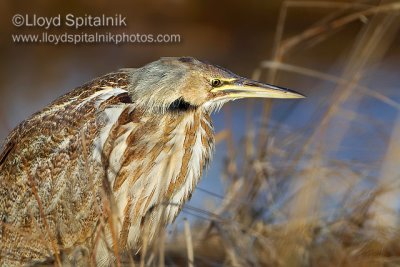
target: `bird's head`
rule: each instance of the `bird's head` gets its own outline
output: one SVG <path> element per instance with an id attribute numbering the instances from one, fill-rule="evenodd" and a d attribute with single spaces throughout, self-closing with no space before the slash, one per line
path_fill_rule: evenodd
<path id="1" fill-rule="evenodd" d="M 129 89 L 129 93 L 134 103 L 139 106 L 151 112 L 163 112 L 202 108 L 208 111 L 212 111 L 219 108 L 228 101 L 243 98 L 303 98 L 303 95 L 291 90 L 255 81 L 241 77 L 223 68 L 207 63 L 203 62 L 191 57 L 167 57 L 133 70 L 131 74 L 131 85 Z"/>

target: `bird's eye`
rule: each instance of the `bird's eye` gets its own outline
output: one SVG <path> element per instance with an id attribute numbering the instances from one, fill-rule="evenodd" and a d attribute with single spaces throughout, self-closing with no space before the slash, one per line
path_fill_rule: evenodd
<path id="1" fill-rule="evenodd" d="M 222 85 L 224 83 L 219 79 L 212 79 L 211 81 L 211 85 L 214 87 L 218 87 Z"/>

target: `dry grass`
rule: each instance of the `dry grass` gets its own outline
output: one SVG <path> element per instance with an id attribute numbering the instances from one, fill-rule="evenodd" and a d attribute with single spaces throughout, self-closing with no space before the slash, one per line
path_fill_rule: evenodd
<path id="1" fill-rule="evenodd" d="M 367 70 L 381 61 L 399 31 L 399 17 L 400 5 L 396 2 L 386 2 L 377 6 L 365 2 L 349 3 L 302 1 L 288 1 L 283 4 L 279 18 L 272 60 L 264 61 L 254 73 L 254 78 L 267 77 L 267 82 L 276 82 L 278 73 L 282 71 L 310 77 L 326 83 L 333 83 L 336 87 L 329 100 L 325 99 L 325 106 L 316 107 L 314 116 L 319 120 L 311 120 L 303 132 L 280 134 L 279 139 L 274 136 L 280 129 L 273 128 L 269 119 L 273 103 L 269 100 L 264 106 L 262 127 L 255 127 L 251 122 L 242 143 L 238 144 L 233 141 L 233 132 L 229 127 L 217 134 L 217 141 L 227 143 L 225 170 L 221 175 L 226 192 L 219 207 L 202 210 L 186 207 L 186 212 L 197 215 L 201 220 L 191 228 L 193 244 L 188 244 L 187 235 L 178 232 L 165 244 L 166 266 L 190 266 L 187 251 L 189 245 L 194 247 L 194 266 L 400 266 L 400 232 L 396 202 L 399 188 L 397 164 L 400 160 L 399 121 L 388 122 L 394 125 L 392 133 L 383 140 L 387 152 L 376 163 L 356 162 L 333 157 L 334 153 L 351 132 L 355 131 L 352 126 L 354 122 L 362 122 L 379 128 L 379 119 L 364 116 L 356 110 L 363 98 L 371 98 L 398 111 L 400 106 L 393 98 L 386 95 L 378 88 L 370 88 L 362 83 Z M 353 43 L 349 44 L 351 49 L 341 75 L 328 73 L 287 62 L 291 55 L 308 46 L 330 41 L 334 32 L 343 27 L 348 27 L 356 21 L 364 23 Z M 311 8 L 333 9 L 326 17 L 311 27 L 296 35 L 285 39 L 285 22 L 288 16 L 288 9 Z M 334 124 L 339 118 L 341 122 L 340 127 Z M 332 200 L 337 204 L 329 205 Z M 335 138 L 330 138 L 333 131 Z M 209 197 L 216 197 L 212 192 Z"/>
<path id="2" fill-rule="evenodd" d="M 113 217 L 114 202 L 112 198 L 104 206 L 106 210 L 96 235 L 99 242 L 104 226 L 109 224 L 113 241 L 111 249 L 116 256 L 116 266 L 310 266 L 400 266 L 400 229 L 397 225 L 399 215 L 395 204 L 399 188 L 397 164 L 400 160 L 400 143 L 397 138 L 400 133 L 400 116 L 393 122 L 394 126 L 390 136 L 382 138 L 387 152 L 375 163 L 355 162 L 331 156 L 353 130 L 352 125 L 356 120 L 380 128 L 379 119 L 366 117 L 356 110 L 363 98 L 371 98 L 400 112 L 400 104 L 377 89 L 362 84 L 366 71 L 380 61 L 392 44 L 400 25 L 399 18 L 400 4 L 396 2 L 386 2 L 378 6 L 364 2 L 351 3 L 302 1 L 286 1 L 282 6 L 277 27 L 272 59 L 261 62 L 252 77 L 273 83 L 277 82 L 279 72 L 290 72 L 336 85 L 330 97 L 315 107 L 315 112 L 303 131 L 285 131 L 282 125 L 275 126 L 270 120 L 274 102 L 266 101 L 264 105 L 260 125 L 255 125 L 250 120 L 242 143 L 234 142 L 233 131 L 230 126 L 216 134 L 217 143 L 227 143 L 226 159 L 221 179 L 224 185 L 225 194 L 221 197 L 209 191 L 210 196 L 223 199 L 218 207 L 203 209 L 186 206 L 184 211 L 202 218 L 196 223 L 185 221 L 183 229 L 175 231 L 173 236 L 168 238 L 164 233 L 159 233 L 156 244 L 148 244 L 145 232 L 141 255 L 120 255 L 121 247 L 114 227 L 119 218 Z M 290 55 L 296 54 L 306 46 L 314 46 L 328 41 L 339 29 L 347 27 L 358 20 L 364 23 L 353 43 L 349 44 L 351 48 L 341 75 L 324 72 L 289 62 Z M 289 9 L 317 8 L 332 9 L 327 16 L 297 35 L 285 38 L 285 25 Z M 248 104 L 248 116 L 254 113 L 253 106 Z M 109 196 L 108 186 L 105 181 L 103 193 Z M 58 251 L 57 245 L 52 241 L 51 250 Z M 225 119 L 232 121 L 228 108 Z M 87 264 L 94 265 L 95 254 Z M 340 128 L 334 124 L 337 120 L 341 121 Z M 56 262 L 61 266 L 61 260 L 57 255 Z"/>

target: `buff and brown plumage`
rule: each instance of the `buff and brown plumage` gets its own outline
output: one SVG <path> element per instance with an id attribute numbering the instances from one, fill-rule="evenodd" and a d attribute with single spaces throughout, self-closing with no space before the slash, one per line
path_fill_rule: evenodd
<path id="1" fill-rule="evenodd" d="M 58 262 L 74 261 L 76 248 L 81 248 L 101 266 L 110 265 L 115 259 L 116 253 L 129 249 L 139 249 L 145 232 L 147 240 L 151 241 L 157 232 L 173 221 L 184 204 L 190 197 L 212 155 L 214 144 L 213 127 L 209 113 L 218 109 L 227 101 L 247 97 L 297 98 L 303 96 L 293 91 L 245 79 L 219 67 L 188 57 L 176 58 L 164 58 L 137 69 L 126 69 L 100 77 L 61 97 L 20 124 L 7 138 L 0 154 L 0 265 L 29 265 L 53 259 Z"/>

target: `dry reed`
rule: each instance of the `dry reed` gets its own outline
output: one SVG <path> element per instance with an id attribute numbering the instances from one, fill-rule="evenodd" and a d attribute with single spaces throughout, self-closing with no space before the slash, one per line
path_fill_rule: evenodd
<path id="1" fill-rule="evenodd" d="M 145 230 L 141 252 L 132 251 L 127 255 L 121 255 L 120 240 L 115 231 L 119 219 L 114 216 L 115 204 L 112 198 L 104 204 L 105 210 L 95 236 L 96 243 L 100 242 L 105 225 L 109 225 L 113 242 L 111 250 L 115 255 L 116 266 L 235 266 L 391 266 L 400 265 L 400 230 L 396 223 L 399 215 L 390 204 L 385 210 L 385 202 L 393 201 L 398 193 L 399 185 L 395 178 L 399 177 L 396 165 L 399 161 L 400 144 L 397 139 L 400 132 L 400 119 L 396 120 L 394 129 L 389 138 L 383 138 L 388 149 L 377 166 L 382 168 L 379 173 L 373 173 L 376 166 L 330 157 L 351 130 L 352 123 L 359 119 L 374 125 L 379 125 L 375 118 L 366 118 L 357 112 L 357 108 L 365 97 L 375 99 L 399 112 L 400 104 L 377 89 L 361 84 L 365 73 L 369 67 L 381 61 L 398 33 L 400 4 L 396 2 L 386 2 L 377 6 L 366 2 L 344 3 L 321 1 L 284 1 L 279 15 L 271 60 L 262 61 L 252 77 L 276 84 L 279 72 L 289 72 L 336 84 L 332 96 L 318 107 L 312 116 L 319 118 L 305 125 L 303 132 L 282 131 L 283 126 L 272 127 L 271 114 L 274 102 L 265 101 L 260 126 L 249 118 L 242 143 L 235 142 L 230 107 L 225 109 L 226 128 L 215 135 L 218 143 L 225 142 L 227 146 L 224 170 L 221 176 L 226 191 L 223 196 L 200 189 L 211 197 L 221 199 L 220 205 L 213 209 L 199 209 L 187 205 L 183 212 L 193 214 L 199 218 L 199 222 L 185 222 L 183 229 L 174 231 L 174 236 L 167 238 L 162 230 L 155 244 L 149 244 Z M 289 62 L 289 57 L 306 45 L 314 46 L 329 41 L 331 34 L 341 28 L 347 27 L 357 21 L 363 21 L 364 25 L 351 45 L 352 49 L 340 75 L 325 72 Z M 285 39 L 285 27 L 289 9 L 299 9 L 320 8 L 333 10 L 323 19 L 297 35 Z M 61 265 L 58 246 L 50 235 L 51 247 L 56 253 L 55 264 Z M 247 106 L 247 118 L 251 117 L 254 110 L 252 101 Z M 334 207 L 324 208 L 331 197 L 337 201 Z M 369 188 L 362 185 L 372 180 L 378 181 L 374 187 Z M 338 128 L 332 123 L 339 118 L 346 118 Z M 335 140 L 328 138 L 330 131 L 335 131 Z M 104 195 L 111 196 L 106 190 L 110 185 L 104 184 Z M 89 264 L 94 265 L 94 255 L 90 255 Z M 279 131 L 284 133 L 277 139 L 274 134 Z M 86 168 L 87 176 L 91 178 L 90 169 Z M 39 199 L 37 199 L 41 214 L 43 213 Z M 32 189 L 36 198 L 35 187 L 32 182 Z M 348 103 L 352 105 L 352 109 L 345 108 Z M 43 215 L 46 230 L 48 226 Z"/>

